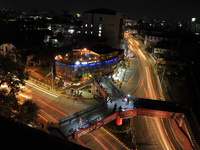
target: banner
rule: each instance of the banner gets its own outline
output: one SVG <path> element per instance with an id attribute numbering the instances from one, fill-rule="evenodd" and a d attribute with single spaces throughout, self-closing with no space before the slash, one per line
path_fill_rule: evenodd
<path id="1" fill-rule="evenodd" d="M 137 110 L 137 114 L 140 115 L 150 116 L 154 117 L 169 118 L 170 118 L 173 113 L 172 112 L 164 111 L 157 110 L 145 109 L 138 108 Z"/>
<path id="2" fill-rule="evenodd" d="M 106 92 L 100 87 L 98 83 L 94 80 L 94 83 L 97 88 L 103 97 L 106 98 L 107 96 Z"/>
<path id="3" fill-rule="evenodd" d="M 93 124 L 84 129 L 81 130 L 77 132 L 75 132 L 74 137 L 74 139 L 76 139 L 80 138 L 85 135 L 89 133 L 94 131 L 95 130 L 96 130 L 101 127 L 109 123 L 114 120 L 118 117 L 118 112 L 117 112 L 113 114 Z"/>
<path id="4" fill-rule="evenodd" d="M 131 118 L 135 116 L 137 116 L 137 109 L 135 109 L 133 110 L 123 111 L 120 113 L 120 117 L 123 118 Z"/>

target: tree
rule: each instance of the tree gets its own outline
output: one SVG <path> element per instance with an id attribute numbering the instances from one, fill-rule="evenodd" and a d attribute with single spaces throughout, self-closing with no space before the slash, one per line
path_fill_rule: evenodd
<path id="1" fill-rule="evenodd" d="M 0 93 L 0 99 L 1 97 L 0 104 L 0 115 L 5 117 L 8 118 L 14 118 L 18 111 L 19 110 L 19 106 L 18 101 L 16 97 L 10 94 L 6 91 L 5 90 L 1 90 Z"/>
<path id="2" fill-rule="evenodd" d="M 1 55 L 0 56 L 0 86 L 6 84 L 8 85 L 8 90 L 7 90 L 0 88 L 0 115 L 1 115 L 7 118 L 11 118 L 22 123 L 27 124 L 34 121 L 37 116 L 37 112 L 39 108 L 35 103 L 30 100 L 26 101 L 21 105 L 18 101 L 19 101 L 16 97 L 16 96 L 20 90 L 20 85 L 25 85 L 25 80 L 29 79 L 28 78 L 28 74 L 24 72 L 24 67 L 12 61 L 9 57 L 5 57 Z"/>
<path id="3" fill-rule="evenodd" d="M 5 56 L 0 55 L 0 86 L 4 84 L 7 84 L 9 89 L 11 89 L 8 92 L 13 95 L 19 91 L 20 87 L 20 85 L 25 85 L 25 81 L 23 81 L 28 79 L 28 73 L 25 73 L 24 70 L 25 68 L 22 66 L 18 64 L 13 61 L 8 57 L 3 57 Z"/>
<path id="4" fill-rule="evenodd" d="M 17 121 L 22 123 L 27 124 L 31 123 L 33 120 L 34 122 L 36 117 L 37 119 L 37 112 L 39 109 L 38 105 L 32 101 L 28 100 L 24 102 L 19 108 L 19 112 L 16 117 L 16 119 Z"/>

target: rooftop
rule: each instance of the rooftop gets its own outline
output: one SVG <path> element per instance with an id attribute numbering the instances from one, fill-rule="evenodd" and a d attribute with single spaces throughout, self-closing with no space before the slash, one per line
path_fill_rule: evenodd
<path id="1" fill-rule="evenodd" d="M 111 10 L 103 8 L 98 8 L 100 9 L 94 9 L 86 11 L 84 12 L 86 13 L 99 14 L 103 14 L 112 15 L 116 15 L 116 11 Z"/>

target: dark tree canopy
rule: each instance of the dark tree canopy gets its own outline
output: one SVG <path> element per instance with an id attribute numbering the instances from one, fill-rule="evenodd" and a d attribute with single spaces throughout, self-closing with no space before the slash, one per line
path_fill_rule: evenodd
<path id="1" fill-rule="evenodd" d="M 5 84 L 9 87 L 6 89 L 0 88 L 0 115 L 1 115 L 7 118 L 11 118 L 22 123 L 27 124 L 34 121 L 37 116 L 37 112 L 39 108 L 32 100 L 28 100 L 26 101 L 22 104 L 20 104 L 18 98 L 17 100 L 16 96 L 20 90 L 20 85 L 25 85 L 25 80 L 29 79 L 28 78 L 28 74 L 24 72 L 24 67 L 12 61 L 9 57 L 5 57 L 1 55 L 0 56 L 0 86 Z"/>

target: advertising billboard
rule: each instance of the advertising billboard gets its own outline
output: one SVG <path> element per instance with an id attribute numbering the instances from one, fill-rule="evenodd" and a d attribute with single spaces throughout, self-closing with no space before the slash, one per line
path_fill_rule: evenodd
<path id="1" fill-rule="evenodd" d="M 95 130 L 96 130 L 101 127 L 107 124 L 116 119 L 117 119 L 118 115 L 118 112 L 117 112 L 113 114 L 112 114 L 109 116 L 89 126 L 88 127 L 77 132 L 75 132 L 74 137 L 74 139 L 76 139 L 80 138 L 85 135 L 89 133 L 94 131 Z"/>

